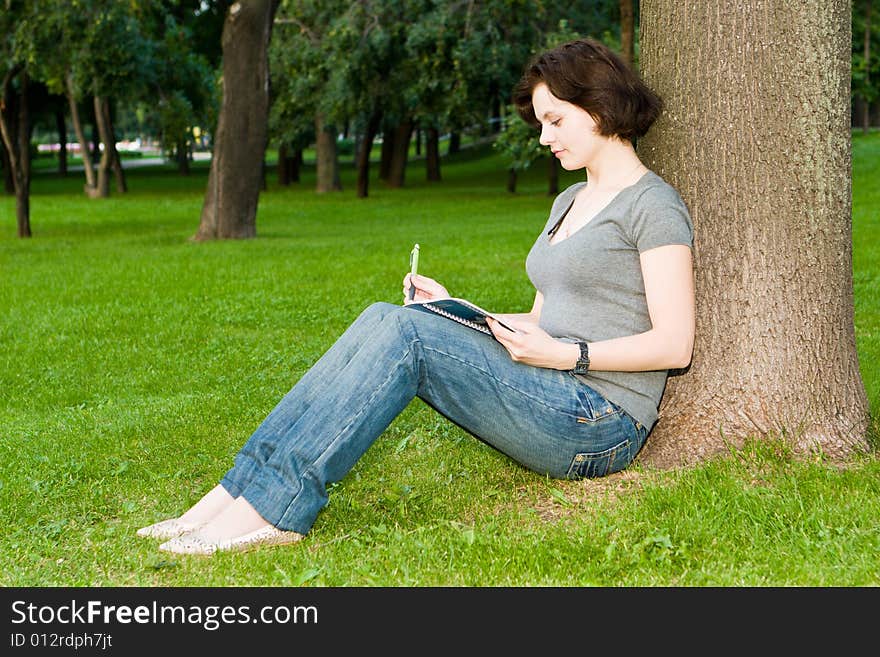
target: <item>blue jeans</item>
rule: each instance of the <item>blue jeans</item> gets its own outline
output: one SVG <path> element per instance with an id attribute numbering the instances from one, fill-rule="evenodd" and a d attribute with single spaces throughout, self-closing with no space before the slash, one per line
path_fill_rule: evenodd
<path id="1" fill-rule="evenodd" d="M 416 396 L 461 427 L 533 471 L 556 478 L 598 477 L 623 469 L 631 463 L 647 437 L 648 429 L 567 372 L 516 363 L 495 339 L 427 311 L 378 302 L 368 307 L 273 409 L 241 449 L 220 484 L 234 497 L 243 496 L 266 520 L 281 529 L 307 533 L 328 499 L 326 486 L 343 478 L 368 448 Z"/>

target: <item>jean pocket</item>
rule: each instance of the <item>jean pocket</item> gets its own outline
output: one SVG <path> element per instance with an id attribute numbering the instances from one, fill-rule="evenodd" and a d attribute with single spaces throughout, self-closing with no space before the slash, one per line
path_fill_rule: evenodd
<path id="1" fill-rule="evenodd" d="M 578 409 L 576 413 L 578 422 L 583 423 L 592 423 L 610 418 L 621 413 L 621 408 L 608 400 L 587 385 L 581 384 L 577 392 L 577 399 Z"/>
<path id="2" fill-rule="evenodd" d="M 592 478 L 601 477 L 616 472 L 625 468 L 631 460 L 630 447 L 630 439 L 625 439 L 612 447 L 598 452 L 580 452 L 574 455 L 565 478 L 572 479 Z"/>

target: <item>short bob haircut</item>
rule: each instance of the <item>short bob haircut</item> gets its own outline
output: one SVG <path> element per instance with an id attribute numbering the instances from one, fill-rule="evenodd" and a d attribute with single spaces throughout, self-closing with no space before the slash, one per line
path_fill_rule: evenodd
<path id="1" fill-rule="evenodd" d="M 530 62 L 513 92 L 513 101 L 521 117 L 529 124 L 540 128 L 540 122 L 535 115 L 531 95 L 538 84 L 545 83 L 555 98 L 577 105 L 589 113 L 596 122 L 598 134 L 632 141 L 646 134 L 663 109 L 662 99 L 647 86 L 623 59 L 600 42 L 590 39 L 580 39 L 562 45 L 539 55 Z"/>

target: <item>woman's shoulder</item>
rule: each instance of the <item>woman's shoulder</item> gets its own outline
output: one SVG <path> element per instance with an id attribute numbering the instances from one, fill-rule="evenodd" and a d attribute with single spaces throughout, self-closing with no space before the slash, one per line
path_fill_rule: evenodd
<path id="1" fill-rule="evenodd" d="M 646 205 L 653 206 L 676 206 L 685 207 L 683 200 L 677 189 L 654 171 L 649 170 L 637 184 L 638 188 L 634 203 L 642 206 Z"/>
<path id="2" fill-rule="evenodd" d="M 693 245 L 693 226 L 689 211 L 677 189 L 653 171 L 649 171 L 639 182 L 637 193 L 633 201 L 631 212 L 627 213 L 627 227 L 640 251 L 667 244 L 682 244 Z"/>

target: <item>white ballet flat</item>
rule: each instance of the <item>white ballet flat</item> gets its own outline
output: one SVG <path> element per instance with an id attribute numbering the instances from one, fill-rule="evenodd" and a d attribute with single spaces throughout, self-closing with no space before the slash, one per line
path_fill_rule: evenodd
<path id="1" fill-rule="evenodd" d="M 136 531 L 137 535 L 143 537 L 168 540 L 176 538 L 192 532 L 196 531 L 204 526 L 207 522 L 195 523 L 190 523 L 182 521 L 178 518 L 171 518 L 142 528 Z"/>
<path id="2" fill-rule="evenodd" d="M 284 545 L 296 542 L 302 539 L 303 535 L 293 531 L 285 531 L 269 525 L 262 528 L 235 538 L 216 541 L 209 540 L 197 533 L 191 533 L 179 536 L 159 546 L 159 550 L 179 554 L 204 555 L 209 556 L 217 552 L 241 552 L 264 546 Z"/>

